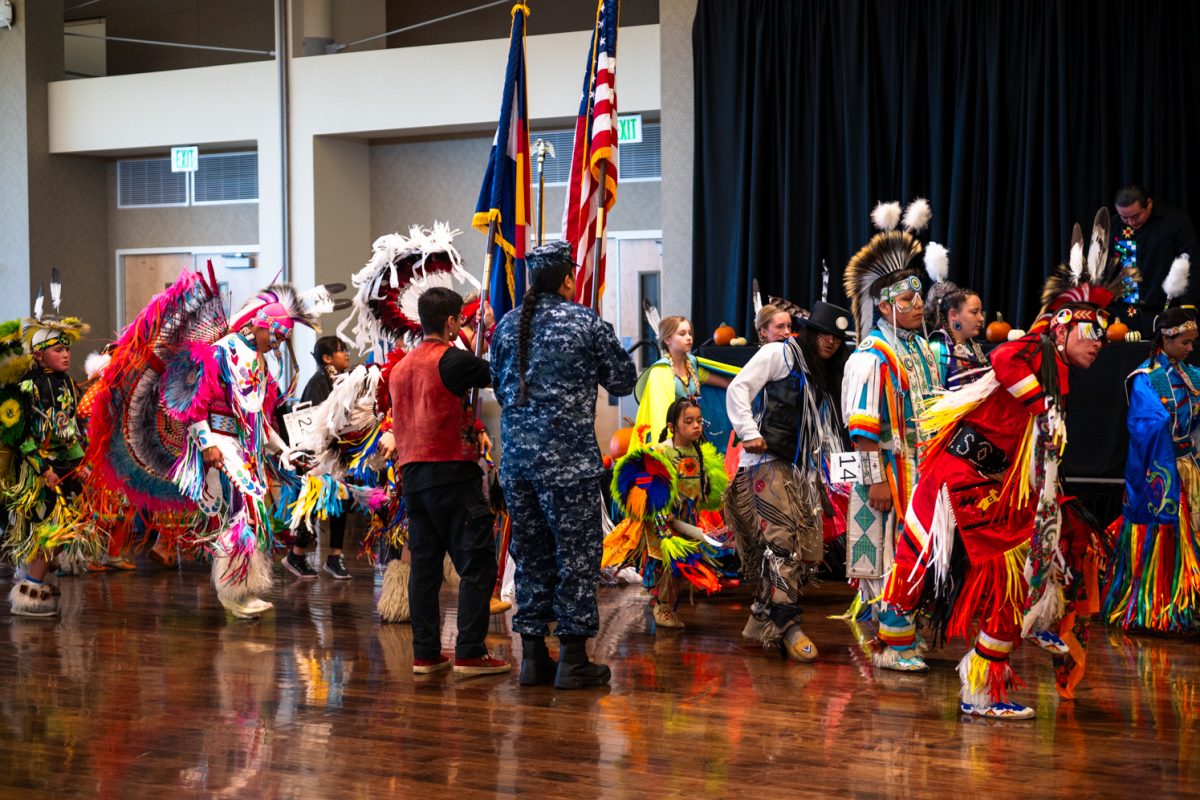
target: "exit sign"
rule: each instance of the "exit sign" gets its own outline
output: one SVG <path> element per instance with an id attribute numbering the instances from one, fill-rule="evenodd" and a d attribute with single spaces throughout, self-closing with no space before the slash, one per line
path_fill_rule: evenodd
<path id="1" fill-rule="evenodd" d="M 194 146 L 188 147 L 173 147 L 171 151 L 171 166 L 172 172 L 195 172 L 198 167 L 198 147 Z"/>
<path id="2" fill-rule="evenodd" d="M 642 115 L 618 116 L 618 144 L 633 143 L 642 143 Z"/>

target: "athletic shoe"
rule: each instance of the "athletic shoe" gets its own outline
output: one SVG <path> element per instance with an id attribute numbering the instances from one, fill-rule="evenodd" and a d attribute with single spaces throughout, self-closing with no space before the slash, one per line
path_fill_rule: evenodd
<path id="1" fill-rule="evenodd" d="M 505 660 L 493 657 L 490 652 L 481 657 L 468 659 L 455 658 L 453 666 L 453 670 L 455 674 L 471 676 L 498 674 L 510 671 L 512 667 L 511 663 Z"/>
<path id="2" fill-rule="evenodd" d="M 424 659 L 414 658 L 412 670 L 416 674 L 429 674 L 450 668 L 452 664 L 451 658 L 441 653 L 436 659 Z"/>
<path id="3" fill-rule="evenodd" d="M 1069 652 L 1069 648 L 1063 640 L 1055 633 L 1048 630 L 1041 630 L 1032 633 L 1025 637 L 1029 641 L 1046 651 L 1054 655 L 1064 655 Z"/>
<path id="4" fill-rule="evenodd" d="M 352 577 L 345 567 L 342 555 L 331 556 L 326 559 L 323 568 L 324 571 L 330 574 L 337 580 L 348 580 Z"/>
<path id="5" fill-rule="evenodd" d="M 657 626 L 662 628 L 679 629 L 686 627 L 684 623 L 670 606 L 667 606 L 660 603 L 655 603 L 652 609 L 653 617 Z"/>
<path id="6" fill-rule="evenodd" d="M 297 554 L 293 552 L 289 552 L 282 561 L 283 566 L 294 575 L 300 578 L 309 579 L 318 577 L 318 573 L 310 565 L 306 556 Z"/>
<path id="7" fill-rule="evenodd" d="M 1033 718 L 1037 712 L 1032 708 L 1009 702 L 995 703 L 989 706 L 979 706 L 963 702 L 960 706 L 961 712 L 972 716 L 999 719 L 1020 720 Z"/>

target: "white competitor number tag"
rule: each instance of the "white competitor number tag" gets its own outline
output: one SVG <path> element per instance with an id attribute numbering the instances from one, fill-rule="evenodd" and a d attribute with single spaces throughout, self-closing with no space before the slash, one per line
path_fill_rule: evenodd
<path id="1" fill-rule="evenodd" d="M 834 484 L 863 484 L 867 485 L 884 482 L 885 478 L 882 469 L 882 460 L 877 452 L 848 451 L 831 454 L 830 463 L 830 482 Z"/>
<path id="2" fill-rule="evenodd" d="M 294 447 L 299 446 L 306 441 L 315 427 L 315 415 L 317 407 L 310 404 L 282 416 L 288 436 L 289 443 Z"/>

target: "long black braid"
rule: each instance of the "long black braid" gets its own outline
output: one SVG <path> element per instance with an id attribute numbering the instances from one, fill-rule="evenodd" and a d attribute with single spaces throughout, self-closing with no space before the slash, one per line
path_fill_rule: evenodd
<path id="1" fill-rule="evenodd" d="M 556 295 L 567 277 L 576 268 L 571 259 L 570 245 L 563 241 L 555 241 L 529 251 L 526 261 L 531 275 L 531 285 L 524 297 L 520 313 L 518 332 L 518 357 L 519 391 L 516 405 L 525 405 L 528 401 L 526 378 L 529 362 L 529 352 L 532 335 L 532 323 L 540 295 Z"/>

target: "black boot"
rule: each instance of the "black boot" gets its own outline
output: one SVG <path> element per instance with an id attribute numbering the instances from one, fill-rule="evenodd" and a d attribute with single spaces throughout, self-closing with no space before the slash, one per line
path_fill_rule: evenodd
<path id="1" fill-rule="evenodd" d="M 554 682 L 556 689 L 579 689 L 603 686 L 609 683 L 611 672 L 608 666 L 589 662 L 586 650 L 586 638 L 581 636 L 560 637 L 560 658 Z"/>
<path id="2" fill-rule="evenodd" d="M 519 678 L 519 684 L 525 686 L 532 686 L 545 685 L 554 681 L 557 664 L 551 657 L 543 636 L 530 636 L 522 634 L 522 660 Z"/>

